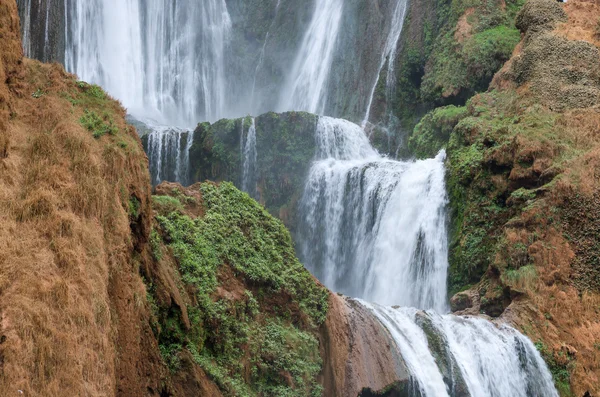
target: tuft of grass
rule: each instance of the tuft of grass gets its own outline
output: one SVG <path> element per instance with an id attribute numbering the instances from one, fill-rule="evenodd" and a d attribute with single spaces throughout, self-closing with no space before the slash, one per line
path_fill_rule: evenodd
<path id="1" fill-rule="evenodd" d="M 115 135 L 118 131 L 118 129 L 111 118 L 106 112 L 102 118 L 95 111 L 90 111 L 86 109 L 83 116 L 79 120 L 82 126 L 93 134 L 94 138 L 99 138 L 106 134 Z"/>

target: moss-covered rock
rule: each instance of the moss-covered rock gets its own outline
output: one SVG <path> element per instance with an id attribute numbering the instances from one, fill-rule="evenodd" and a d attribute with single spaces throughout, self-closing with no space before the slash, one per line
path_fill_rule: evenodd
<path id="1" fill-rule="evenodd" d="M 240 192 L 230 183 L 203 183 L 186 189 L 174 184 L 161 185 L 157 189 L 163 196 L 155 197 L 156 224 L 153 260 L 166 263 L 174 260 L 179 294 L 183 297 L 176 299 L 157 296 L 158 288 L 149 284 L 149 299 L 153 308 L 154 329 L 163 359 L 174 377 L 186 369 L 181 363 L 189 356 L 225 394 L 241 396 L 320 396 L 322 390 L 316 379 L 322 364 L 319 351 L 318 326 L 324 322 L 327 311 L 328 293 L 299 262 L 295 255 L 290 235 L 281 222 L 275 219 L 245 193 Z"/>
<path id="2" fill-rule="evenodd" d="M 418 158 L 430 158 L 435 156 L 441 149 L 445 147 L 450 137 L 451 132 L 461 119 L 467 116 L 467 107 L 450 106 L 438 108 L 424 116 L 416 127 L 409 141 L 409 150 Z"/>
<path id="3" fill-rule="evenodd" d="M 290 112 L 282 114 L 268 113 L 255 118 L 257 161 L 256 174 L 258 199 L 271 213 L 281 219 L 293 230 L 296 215 L 295 206 L 301 195 L 305 177 L 315 153 L 315 133 L 317 116 L 300 112 Z M 195 181 L 213 180 L 218 181 L 230 181 L 241 188 L 242 176 L 242 158 L 241 145 L 242 129 L 246 135 L 252 122 L 250 117 L 240 119 L 219 121 L 211 125 L 207 123 L 200 124 L 194 133 L 194 141 L 190 155 L 190 165 Z"/>

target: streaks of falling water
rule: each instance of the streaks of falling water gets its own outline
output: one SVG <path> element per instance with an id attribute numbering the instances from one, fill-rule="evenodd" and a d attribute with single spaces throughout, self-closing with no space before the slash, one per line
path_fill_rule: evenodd
<path id="1" fill-rule="evenodd" d="M 408 6 L 408 0 L 395 0 L 397 1 L 392 20 L 392 26 L 388 35 L 381 58 L 380 65 L 374 84 L 372 88 L 365 116 L 362 123 L 363 127 L 368 123 L 377 85 L 378 85 L 381 73 L 386 63 L 388 64 L 386 83 L 386 90 L 389 90 L 391 85 L 395 85 L 395 78 L 394 74 L 395 60 L 397 52 L 398 41 L 402 32 L 403 27 Z"/>
<path id="2" fill-rule="evenodd" d="M 147 148 L 152 185 L 157 185 L 163 181 L 174 181 L 186 186 L 190 181 L 189 154 L 193 140 L 193 131 L 184 130 L 171 127 L 153 126 L 148 136 Z"/>
<path id="3" fill-rule="evenodd" d="M 418 162 L 399 162 L 384 158 L 372 148 L 364 132 L 359 126 L 343 120 L 320 116 L 316 132 L 317 158 L 310 169 L 300 206 L 299 246 L 301 258 L 310 270 L 331 289 L 350 295 L 385 304 L 397 304 L 441 311 L 447 311 L 446 294 L 447 252 L 445 213 L 446 198 L 444 180 L 443 151 L 437 158 Z"/>
<path id="4" fill-rule="evenodd" d="M 242 175 L 242 190 L 247 193 L 252 197 L 256 199 L 257 197 L 257 191 L 256 168 L 257 160 L 256 137 L 256 128 L 255 119 L 251 117 L 251 124 L 246 134 L 244 134 L 244 122 L 242 122 L 241 141 Z"/>
<path id="5" fill-rule="evenodd" d="M 557 393 L 546 365 L 531 341 L 512 328 L 506 325 L 497 325 L 489 321 L 478 318 L 447 315 L 440 315 L 433 312 L 423 312 L 410 308 L 392 308 L 361 302 L 366 307 L 370 309 L 388 330 L 411 373 L 416 379 L 422 395 L 428 397 L 458 396 L 515 397 L 559 397 Z M 448 359 L 457 365 L 458 372 L 451 374 L 443 374 L 443 368 L 440 364 L 440 358 L 445 352 L 432 352 L 433 339 L 441 341 L 449 353 Z M 423 326 L 428 323 L 430 327 Z"/>
<path id="6" fill-rule="evenodd" d="M 344 3 L 343 0 L 324 0 L 316 3 L 313 17 L 306 33 L 285 87 L 280 97 L 282 105 L 280 111 L 300 110 L 323 115 L 326 104 L 326 89 L 337 39 L 340 28 Z"/>
<path id="7" fill-rule="evenodd" d="M 150 117 L 172 125 L 189 126 L 200 120 L 215 120 L 223 116 L 225 109 L 226 82 L 224 75 L 224 54 L 229 38 L 231 23 L 224 0 L 208 0 L 198 3 L 192 0 L 182 0 L 176 3 L 165 0 L 146 2 L 139 0 L 73 0 L 67 11 L 67 22 L 68 30 L 65 61 L 68 70 L 77 74 L 83 79 L 101 85 L 111 94 L 122 101 L 132 114 L 138 117 Z"/>

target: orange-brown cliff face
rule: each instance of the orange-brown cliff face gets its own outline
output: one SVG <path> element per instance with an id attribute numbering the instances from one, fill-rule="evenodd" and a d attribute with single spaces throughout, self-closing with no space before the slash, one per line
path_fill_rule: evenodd
<path id="1" fill-rule="evenodd" d="M 474 97 L 467 106 L 464 117 L 455 128 L 449 146 L 449 185 L 455 212 L 454 256 L 463 260 L 462 274 L 468 274 L 470 264 L 480 263 L 487 267 L 483 280 L 469 291 L 460 293 L 452 299 L 456 309 L 472 306 L 468 313 L 485 313 L 512 322 L 535 342 L 549 366 L 561 395 L 600 395 L 600 230 L 600 64 L 599 37 L 600 4 L 596 1 L 572 0 L 565 4 L 547 0 L 529 0 L 517 18 L 517 25 L 524 35 L 510 60 L 496 76 L 488 92 Z"/>
<path id="2" fill-rule="evenodd" d="M 0 0 L 0 390 L 2 395 L 42 396 L 77 395 L 83 396 L 140 395 L 140 391 L 159 390 L 161 363 L 147 321 L 142 321 L 146 308 L 140 302 L 145 296 L 145 288 L 138 271 L 148 236 L 151 219 L 149 181 L 146 158 L 135 131 L 124 122 L 124 110 L 98 88 L 79 82 L 59 65 L 46 65 L 23 58 L 19 36 L 19 22 L 15 0 Z"/>

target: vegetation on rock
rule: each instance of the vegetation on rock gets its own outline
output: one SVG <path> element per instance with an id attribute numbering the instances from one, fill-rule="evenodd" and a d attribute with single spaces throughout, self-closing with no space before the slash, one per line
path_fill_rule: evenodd
<path id="1" fill-rule="evenodd" d="M 502 315 L 533 339 L 549 366 L 561 395 L 566 396 L 598 393 L 597 377 L 589 373 L 598 373 L 599 353 L 590 342 L 600 337 L 597 330 L 600 313 L 599 274 L 595 256 L 598 251 L 594 211 L 599 195 L 599 141 L 597 131 L 600 122 L 597 109 L 600 59 L 597 42 L 576 40 L 561 27 L 568 14 L 584 12 L 581 7 L 598 11 L 596 5 L 568 4 L 565 12 L 560 4 L 549 0 L 531 0 L 518 15 L 517 26 L 525 33 L 521 48 L 496 76 L 489 92 L 477 95 L 468 101 L 465 108 L 439 108 L 426 115 L 415 129 L 409 144 L 417 156 L 428 156 L 443 146 L 447 148 L 447 181 L 451 208 L 449 290 L 452 294 L 469 289 L 452 300 L 457 310 L 476 310 L 494 317 Z M 584 38 L 592 37 L 591 24 L 581 18 L 569 20 Z M 586 318 L 584 324 L 576 318 Z"/>
<path id="2" fill-rule="evenodd" d="M 187 300 L 185 312 L 175 305 L 155 304 L 156 333 L 165 362 L 174 373 L 181 371 L 181 350 L 187 350 L 193 359 L 217 384 L 222 391 L 232 395 L 298 396 L 321 395 L 321 389 L 316 380 L 321 368 L 317 330 L 326 317 L 328 293 L 297 260 L 289 234 L 283 225 L 246 194 L 239 191 L 229 182 L 217 185 L 210 183 L 198 184 L 188 188 L 199 193 L 196 198 L 184 195 L 181 186 L 162 190 L 169 195 L 155 196 L 156 226 L 164 247 L 154 249 L 175 258 L 181 284 L 179 288 Z M 184 209 L 188 205 L 200 207 L 200 215 L 195 216 Z M 152 296 L 149 302 L 158 302 Z"/>

